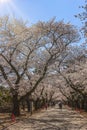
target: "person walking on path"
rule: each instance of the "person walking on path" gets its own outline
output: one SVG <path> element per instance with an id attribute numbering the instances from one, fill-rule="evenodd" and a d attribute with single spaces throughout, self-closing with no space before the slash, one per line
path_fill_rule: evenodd
<path id="1" fill-rule="evenodd" d="M 59 101 L 58 106 L 59 104 L 59 109 L 62 109 L 62 101 Z"/>

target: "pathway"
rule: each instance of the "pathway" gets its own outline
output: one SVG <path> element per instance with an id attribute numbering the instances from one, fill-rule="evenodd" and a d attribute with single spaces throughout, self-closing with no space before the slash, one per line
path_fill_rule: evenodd
<path id="1" fill-rule="evenodd" d="M 31 116 L 31 117 L 29 116 L 28 118 L 28 116 L 22 119 L 16 123 L 15 123 L 12 125 L 7 129 L 5 130 L 87 130 L 87 118 L 84 117 L 77 112 L 74 111 L 69 109 L 64 108 L 63 110 L 58 109 L 58 107 L 54 107 L 56 108 L 50 108 L 47 110 L 43 110 L 39 113 L 37 113 Z"/>

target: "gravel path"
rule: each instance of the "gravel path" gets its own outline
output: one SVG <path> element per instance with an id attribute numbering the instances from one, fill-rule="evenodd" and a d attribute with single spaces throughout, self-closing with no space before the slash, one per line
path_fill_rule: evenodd
<path id="1" fill-rule="evenodd" d="M 58 109 L 58 107 L 54 107 L 56 108 L 50 108 L 47 110 L 43 110 L 39 113 L 37 113 L 31 116 L 31 117 L 29 116 L 28 118 L 28 116 L 22 119 L 16 123 L 15 123 L 6 129 L 7 130 L 87 130 L 87 118 L 83 117 L 83 116 L 76 112 L 65 108 L 62 110 Z"/>

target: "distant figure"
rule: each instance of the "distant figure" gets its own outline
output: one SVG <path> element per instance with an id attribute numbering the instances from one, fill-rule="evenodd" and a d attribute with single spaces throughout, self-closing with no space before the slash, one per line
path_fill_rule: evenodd
<path id="1" fill-rule="evenodd" d="M 48 104 L 46 102 L 45 105 L 46 111 L 48 107 Z"/>
<path id="2" fill-rule="evenodd" d="M 62 109 L 62 102 L 60 100 L 58 104 L 59 105 L 59 109 Z"/>
<path id="3" fill-rule="evenodd" d="M 11 119 L 12 122 L 16 121 L 15 116 L 12 112 Z"/>

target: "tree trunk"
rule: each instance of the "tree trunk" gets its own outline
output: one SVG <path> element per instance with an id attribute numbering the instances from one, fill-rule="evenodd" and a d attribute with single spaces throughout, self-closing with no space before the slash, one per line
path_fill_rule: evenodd
<path id="1" fill-rule="evenodd" d="M 20 114 L 20 110 L 18 98 L 18 94 L 17 93 L 13 95 L 13 100 L 12 98 L 13 102 L 13 108 L 12 112 L 15 116 L 19 116 Z"/>
<path id="2" fill-rule="evenodd" d="M 30 112 L 30 103 L 29 98 L 27 99 L 26 100 L 28 112 Z"/>

